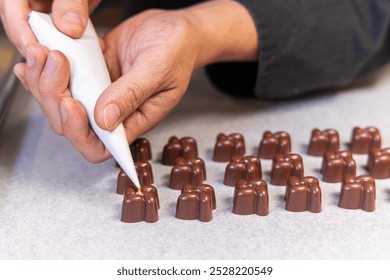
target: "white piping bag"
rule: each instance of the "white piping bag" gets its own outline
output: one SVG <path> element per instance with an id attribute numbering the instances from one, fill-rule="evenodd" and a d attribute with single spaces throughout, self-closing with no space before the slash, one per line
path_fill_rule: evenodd
<path id="1" fill-rule="evenodd" d="M 70 81 L 70 88 L 73 98 L 79 101 L 84 107 L 88 115 L 91 126 L 97 135 L 138 189 L 140 189 L 140 185 L 125 133 L 122 123 L 113 131 L 109 132 L 102 129 L 96 124 L 94 117 L 94 108 L 99 97 L 103 92 L 111 83 L 109 74 L 99 42 L 96 32 L 90 20 L 88 22 L 85 32 L 81 38 L 77 39 L 73 39 L 62 33 L 56 28 L 50 15 L 32 11 L 29 16 L 28 22 L 38 41 L 50 50 L 59 50 L 67 57 L 70 63 L 71 72 Z"/>

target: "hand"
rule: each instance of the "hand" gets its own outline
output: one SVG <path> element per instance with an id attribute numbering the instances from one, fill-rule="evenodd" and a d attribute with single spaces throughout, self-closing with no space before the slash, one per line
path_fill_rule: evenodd
<path id="1" fill-rule="evenodd" d="M 31 10 L 43 12 L 53 12 L 54 23 L 59 30 L 70 37 L 77 38 L 81 37 L 85 29 L 89 14 L 97 7 L 101 0 L 52 0 L 0 0 L 0 16 L 7 34 L 12 43 L 16 46 L 22 55 L 26 57 L 27 48 L 29 44 L 37 43 L 36 39 L 31 30 L 28 24 L 28 15 Z"/>
<path id="2" fill-rule="evenodd" d="M 112 131 L 119 123 L 123 122 L 129 142 L 152 128 L 170 112 L 185 93 L 194 70 L 212 62 L 231 60 L 255 60 L 257 56 L 257 36 L 254 24 L 246 9 L 235 1 L 221 0 L 208 2 L 184 10 L 172 11 L 151 10 L 140 14 L 122 23 L 103 38 L 103 50 L 113 83 L 102 93 L 95 107 L 95 119 L 100 128 Z M 86 159 L 92 162 L 100 162 L 111 156 L 89 126 L 87 116 L 82 106 L 71 97 L 67 85 L 69 77 L 69 65 L 65 57 L 60 52 L 48 52 L 35 45 L 33 59 L 27 58 L 27 65 L 14 67 L 15 72 L 26 88 L 31 90 L 49 120 L 52 127 L 57 133 L 62 134 L 75 146 Z"/>

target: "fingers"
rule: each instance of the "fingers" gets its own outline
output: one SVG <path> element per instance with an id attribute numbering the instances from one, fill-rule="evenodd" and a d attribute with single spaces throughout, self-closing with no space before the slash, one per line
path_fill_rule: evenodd
<path id="1" fill-rule="evenodd" d="M 26 52 L 27 60 L 25 65 L 15 67 L 15 72 L 25 86 L 25 88 L 32 92 L 33 95 L 39 104 L 43 112 L 47 117 L 52 129 L 58 134 L 62 135 L 61 119 L 60 114 L 60 101 L 63 97 L 67 97 L 71 96 L 68 86 L 70 75 L 70 66 L 68 61 L 64 55 L 57 51 L 53 51 L 49 52 L 46 48 L 38 44 L 29 44 Z"/>
<path id="2" fill-rule="evenodd" d="M 70 67 L 69 62 L 63 54 L 58 51 L 51 51 L 48 56 L 44 67 L 38 82 L 38 88 L 40 104 L 43 111 L 47 117 L 54 131 L 55 131 L 59 134 L 63 134 L 61 123 L 60 104 L 61 99 L 65 97 L 70 97 L 71 93 L 68 89 L 68 85 L 70 77 Z"/>
<path id="3" fill-rule="evenodd" d="M 33 43 L 28 45 L 26 49 L 26 68 L 25 77 L 28 84 L 30 90 L 34 95 L 37 99 L 39 94 L 38 87 L 38 81 L 46 61 L 48 53 L 47 49 L 37 43 Z"/>
<path id="4" fill-rule="evenodd" d="M 85 159 L 91 162 L 96 163 L 103 161 L 111 157 L 109 152 L 91 128 L 90 128 L 86 112 L 82 105 L 73 98 L 68 97 L 61 100 L 61 109 L 62 129 L 65 137 L 75 146 Z"/>
<path id="5" fill-rule="evenodd" d="M 136 138 L 143 134 L 147 132 L 154 127 L 165 118 L 172 109 L 176 106 L 180 99 L 183 94 L 177 89 L 173 89 L 171 90 L 165 91 L 162 93 L 151 96 L 144 104 L 129 116 L 123 123 L 126 131 L 127 139 L 129 143 L 133 142 Z"/>
<path id="6" fill-rule="evenodd" d="M 26 64 L 24 63 L 19 63 L 14 66 L 13 70 L 15 74 L 22 84 L 24 88 L 28 91 L 29 91 L 29 89 L 27 83 L 25 79 L 25 70 Z"/>
<path id="7" fill-rule="evenodd" d="M 77 38 L 81 37 L 85 30 L 88 20 L 89 12 L 88 1 L 84 0 L 54 0 L 52 8 L 54 23 L 59 30 L 65 34 L 73 38 Z"/>
<path id="8" fill-rule="evenodd" d="M 51 126 L 56 133 L 63 135 L 76 147 L 86 160 L 96 163 L 107 159 L 111 157 L 109 152 L 90 127 L 86 112 L 82 105 L 72 98 L 68 86 L 70 75 L 70 67 L 69 62 L 65 56 L 58 51 L 49 51 L 37 43 L 28 45 L 26 52 L 27 59 L 26 63 L 20 63 L 14 66 L 14 72 L 26 89 L 30 90 L 39 104 L 44 114 L 46 115 Z"/>
<path id="9" fill-rule="evenodd" d="M 5 0 L 0 4 L 2 4 L 0 13 L 3 24 L 7 34 L 10 40 L 17 48 L 21 54 L 25 57 L 26 55 L 26 48 L 28 44 L 35 43 L 37 42 L 35 37 L 32 32 L 28 23 L 28 16 L 30 9 L 28 5 L 28 1 L 22 0 Z"/>
<path id="10" fill-rule="evenodd" d="M 96 122 L 102 129 L 111 131 L 117 127 L 118 125 L 138 108 L 154 93 L 158 92 L 159 82 L 158 82 L 160 75 L 154 73 L 154 69 L 149 67 L 146 65 L 133 65 L 130 71 L 110 85 L 99 98 L 95 107 L 95 118 Z"/>

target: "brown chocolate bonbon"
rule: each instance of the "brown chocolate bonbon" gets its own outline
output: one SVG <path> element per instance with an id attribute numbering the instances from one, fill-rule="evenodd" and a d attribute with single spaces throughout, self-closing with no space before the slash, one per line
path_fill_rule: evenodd
<path id="1" fill-rule="evenodd" d="M 380 148 L 372 148 L 369 154 L 367 167 L 371 176 L 376 179 L 385 179 L 390 178 L 390 148 L 378 149 Z"/>
<path id="2" fill-rule="evenodd" d="M 342 182 L 345 175 L 349 174 L 355 176 L 356 174 L 356 164 L 351 152 L 347 151 L 339 151 L 337 152 L 327 152 L 324 154 L 321 171 L 323 175 L 323 181 L 331 183 Z"/>
<path id="3" fill-rule="evenodd" d="M 256 214 L 260 216 L 267 216 L 269 213 L 269 201 L 267 184 L 265 180 L 260 179 L 245 181 L 247 180 L 238 180 L 235 187 L 233 203 L 233 208 L 232 212 L 239 215 L 247 215 Z"/>
<path id="4" fill-rule="evenodd" d="M 211 221 L 213 217 L 212 210 L 216 209 L 216 202 L 214 189 L 209 185 L 205 184 L 195 187 L 188 183 L 183 186 L 180 196 L 177 201 L 176 212 L 176 218 L 186 220 L 192 220 L 197 219 L 203 222 L 207 222 Z"/>
<path id="5" fill-rule="evenodd" d="M 310 155 L 315 156 L 323 156 L 325 152 L 330 151 L 335 152 L 339 150 L 339 135 L 337 131 L 333 129 L 326 129 L 322 131 L 316 128 L 312 130 L 310 142 L 308 146 L 308 151 L 306 152 Z"/>
<path id="6" fill-rule="evenodd" d="M 189 159 L 198 158 L 198 153 L 197 144 L 195 139 L 191 137 L 184 137 L 180 139 L 175 136 L 172 136 L 164 147 L 162 161 L 163 165 L 174 165 L 175 161 L 178 157 L 182 157 L 185 159 Z"/>
<path id="7" fill-rule="evenodd" d="M 158 210 L 160 207 L 157 189 L 153 186 L 149 185 L 145 185 L 141 187 L 142 193 L 138 193 L 135 189 L 131 187 L 127 187 L 124 194 L 124 198 L 122 208 L 121 221 L 128 223 L 135 223 L 143 221 L 150 223 L 154 223 L 158 221 Z"/>
<path id="8" fill-rule="evenodd" d="M 287 184 L 285 197 L 286 203 L 285 210 L 293 212 L 298 212 L 309 211 L 315 213 L 320 213 L 322 210 L 322 197 L 321 190 L 318 179 L 314 177 L 310 176 L 299 178 L 293 176 L 289 178 Z"/>
<path id="9" fill-rule="evenodd" d="M 145 138 L 137 138 L 134 142 L 129 145 L 132 157 L 134 161 L 134 162 L 139 161 L 148 161 L 152 159 L 151 145 L 150 144 L 149 140 Z M 120 168 L 120 166 L 117 161 L 116 163 L 116 167 Z"/>
<path id="10" fill-rule="evenodd" d="M 199 158 L 191 159 L 177 158 L 174 166 L 171 171 L 169 187 L 172 189 L 181 190 L 185 183 L 189 183 L 195 187 L 202 185 L 203 181 L 207 179 L 206 175 L 206 171 L 205 164 L 203 160 Z"/>
<path id="11" fill-rule="evenodd" d="M 262 139 L 260 143 L 259 148 L 258 156 L 263 159 L 272 159 L 277 154 L 283 154 L 290 153 L 291 149 L 291 144 L 290 135 L 286 132 L 282 131 L 274 133 L 272 133 L 269 131 L 265 131 Z"/>
<path id="12" fill-rule="evenodd" d="M 289 177 L 294 176 L 300 178 L 304 176 L 304 168 L 302 158 L 299 154 L 289 153 L 287 154 L 278 154 L 274 156 L 272 167 L 271 178 L 270 183 L 274 185 L 285 186 Z"/>
<path id="13" fill-rule="evenodd" d="M 213 161 L 220 162 L 229 162 L 233 157 L 242 156 L 245 154 L 245 143 L 243 135 L 238 133 L 234 133 L 227 135 L 221 133 L 217 135 L 216 143 L 214 148 L 213 157 Z"/>
<path id="14" fill-rule="evenodd" d="M 254 156 L 249 156 L 239 157 L 234 157 L 227 166 L 225 172 L 224 180 L 224 184 L 230 186 L 235 186 L 238 180 L 243 179 L 248 181 L 256 179 L 261 179 L 262 177 L 261 163 L 259 158 Z"/>
<path id="15" fill-rule="evenodd" d="M 378 128 L 374 127 L 368 127 L 363 129 L 359 127 L 355 127 L 353 130 L 352 134 L 351 145 L 351 149 L 352 153 L 359 154 L 368 154 L 371 149 L 374 148 L 381 148 L 381 136 Z"/>
<path id="16" fill-rule="evenodd" d="M 134 161 L 147 161 L 152 159 L 152 155 L 150 141 L 145 138 L 137 138 L 130 146 L 131 153 Z"/>
<path id="17" fill-rule="evenodd" d="M 117 182 L 116 193 L 122 195 L 123 195 L 126 188 L 127 187 L 132 185 L 131 179 L 130 179 L 124 171 L 125 170 L 121 169 L 120 170 L 117 177 Z"/>
<path id="18" fill-rule="evenodd" d="M 147 162 L 141 161 L 137 161 L 139 162 L 135 162 L 135 168 L 137 172 L 138 178 L 141 186 L 154 184 L 154 181 L 152 167 L 150 163 L 146 161 Z M 133 183 L 123 170 L 121 169 L 118 175 L 117 182 L 117 186 L 116 193 L 122 195 L 127 187 L 135 187 L 134 183 Z"/>
<path id="19" fill-rule="evenodd" d="M 375 181 L 373 177 L 365 175 L 355 177 L 351 175 L 347 175 L 344 179 L 340 194 L 338 206 L 341 208 L 350 209 L 361 209 L 368 212 L 372 212 L 375 211 L 375 204 L 376 192 Z"/>

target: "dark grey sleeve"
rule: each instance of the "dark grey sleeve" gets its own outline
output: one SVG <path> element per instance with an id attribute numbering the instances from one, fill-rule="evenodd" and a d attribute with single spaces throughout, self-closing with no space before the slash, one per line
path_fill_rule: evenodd
<path id="1" fill-rule="evenodd" d="M 252 73 L 246 72 L 249 77 L 254 77 L 252 85 L 252 93 L 259 97 L 268 98 L 278 98 L 293 97 L 310 92 L 337 86 L 347 85 L 363 75 L 382 66 L 390 60 L 390 2 L 382 0 L 237 0 L 245 6 L 253 17 L 258 32 L 259 44 L 259 57 L 256 66 L 257 71 L 253 72 L 253 64 L 248 63 L 248 69 L 252 68 Z M 221 75 L 215 73 L 215 68 L 222 68 L 221 65 L 210 67 L 211 77 L 217 84 L 222 85 Z M 236 85 L 238 95 L 240 86 Z"/>

